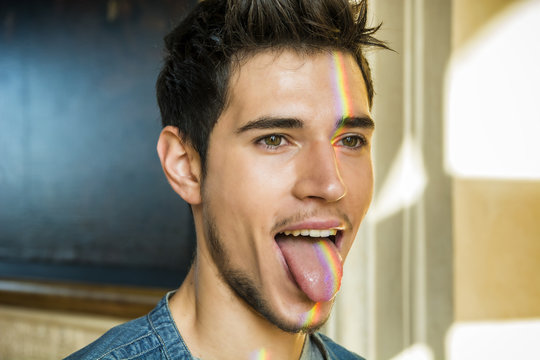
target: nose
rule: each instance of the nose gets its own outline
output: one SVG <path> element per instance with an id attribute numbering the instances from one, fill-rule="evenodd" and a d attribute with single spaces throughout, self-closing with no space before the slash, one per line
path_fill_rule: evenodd
<path id="1" fill-rule="evenodd" d="M 331 143 L 318 142 L 307 148 L 303 149 L 303 156 L 298 157 L 298 164 L 296 168 L 296 181 L 294 185 L 293 192 L 294 196 L 302 200 L 307 198 L 320 199 L 330 202 L 338 201 L 346 195 L 347 190 L 340 173 L 335 151 Z"/>

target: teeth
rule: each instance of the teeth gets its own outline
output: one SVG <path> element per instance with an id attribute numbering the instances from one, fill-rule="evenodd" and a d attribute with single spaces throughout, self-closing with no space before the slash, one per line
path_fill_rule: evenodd
<path id="1" fill-rule="evenodd" d="M 321 231 L 319 230 L 310 230 L 309 232 L 309 236 L 312 237 L 321 237 Z"/>
<path id="2" fill-rule="evenodd" d="M 288 231 L 284 231 L 285 236 L 291 235 L 296 236 L 303 235 L 301 236 L 320 237 L 326 237 L 333 236 L 337 234 L 337 229 L 327 229 L 323 230 L 307 229 L 302 229 L 300 230 Z"/>

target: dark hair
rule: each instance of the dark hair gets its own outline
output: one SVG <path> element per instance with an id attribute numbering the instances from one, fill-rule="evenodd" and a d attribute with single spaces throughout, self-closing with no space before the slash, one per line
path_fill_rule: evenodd
<path id="1" fill-rule="evenodd" d="M 350 52 L 355 58 L 362 72 L 367 88 L 369 105 L 371 106 L 374 92 L 369 66 L 364 54 L 364 48 L 371 46 L 386 48 L 385 44 L 372 36 L 381 27 L 367 28 L 367 0 L 351 3 L 347 0 L 205 0 L 198 3 L 192 12 L 165 38 L 166 52 L 163 68 L 157 80 L 157 95 L 163 126 L 172 125 L 179 128 L 181 135 L 199 152 L 204 173 L 208 139 L 215 123 L 226 105 L 229 77 L 240 59 L 266 49 L 291 49 L 301 52 L 336 50 Z"/>

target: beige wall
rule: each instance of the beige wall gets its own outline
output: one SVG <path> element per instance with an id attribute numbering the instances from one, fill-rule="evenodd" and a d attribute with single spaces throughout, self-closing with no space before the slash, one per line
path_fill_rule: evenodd
<path id="1" fill-rule="evenodd" d="M 457 321 L 526 318 L 540 317 L 540 182 L 473 180 L 455 179 L 454 184 L 455 284 L 455 316 Z"/>
<path id="2" fill-rule="evenodd" d="M 370 324 L 370 352 L 364 354 L 369 359 L 444 359 L 444 338 L 453 321 L 452 269 L 451 180 L 443 166 L 444 127 L 443 122 L 444 74 L 450 55 L 450 30 L 451 0 L 408 1 L 400 0 L 370 0 L 374 23 L 384 22 L 379 37 L 388 42 L 395 52 L 378 51 L 371 53 L 376 95 L 373 114 L 377 124 L 373 150 L 376 190 L 373 204 L 368 215 L 370 234 L 367 259 L 371 264 L 371 276 L 368 284 Z M 409 357 L 410 352 L 421 351 L 426 353 L 424 357 Z"/>
<path id="3" fill-rule="evenodd" d="M 0 359 L 19 360 L 50 360 L 63 358 L 78 349 L 83 347 L 97 338 L 110 328 L 127 320 L 126 319 L 92 315 L 76 314 L 53 311 L 36 310 L 2 305 L 0 309 Z"/>
<path id="4" fill-rule="evenodd" d="M 494 16 L 501 12 L 508 6 L 519 0 L 452 0 L 452 44 L 454 48 L 461 46 L 479 30 Z"/>
<path id="5" fill-rule="evenodd" d="M 455 269 L 454 288 L 456 321 L 470 321 L 540 317 L 540 181 L 530 181 L 454 179 L 453 192 L 454 261 Z M 507 0 L 453 0 L 452 34 L 454 50 L 461 46 L 494 16 L 514 2 Z M 538 154 L 522 154 L 526 156 L 538 157 Z M 500 146 L 505 146 L 503 140 Z"/>

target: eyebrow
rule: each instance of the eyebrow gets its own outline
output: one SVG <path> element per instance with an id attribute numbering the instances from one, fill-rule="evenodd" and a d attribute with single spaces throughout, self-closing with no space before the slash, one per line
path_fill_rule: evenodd
<path id="1" fill-rule="evenodd" d="M 292 129 L 295 128 L 303 128 L 305 122 L 296 118 L 276 118 L 268 116 L 264 116 L 255 120 L 250 121 L 236 130 L 235 132 L 238 134 L 255 129 L 263 129 L 286 128 Z M 344 116 L 336 122 L 335 127 L 336 130 L 342 128 L 361 128 L 374 129 L 375 125 L 373 120 L 369 117 L 366 116 L 362 117 L 354 117 Z"/>
<path id="2" fill-rule="evenodd" d="M 358 128 L 375 129 L 375 124 L 373 119 L 367 116 L 359 117 L 353 117 L 345 116 L 336 122 L 335 129 L 346 128 Z"/>
<path id="3" fill-rule="evenodd" d="M 238 134 L 251 130 L 256 129 L 261 129 L 284 128 L 301 128 L 304 126 L 304 122 L 302 120 L 295 118 L 281 118 L 267 117 L 264 117 L 251 121 L 237 129 L 236 132 Z"/>

